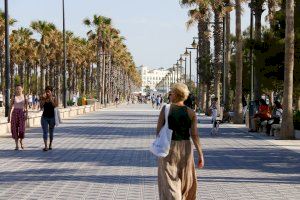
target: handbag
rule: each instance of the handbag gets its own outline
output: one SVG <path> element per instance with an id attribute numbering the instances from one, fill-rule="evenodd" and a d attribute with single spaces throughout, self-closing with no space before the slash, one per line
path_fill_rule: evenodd
<path id="1" fill-rule="evenodd" d="M 60 112 L 58 108 L 56 106 L 54 109 L 55 122 L 55 126 L 59 126 L 60 123 L 62 123 L 60 115 Z"/>
<path id="2" fill-rule="evenodd" d="M 165 123 L 163 127 L 161 129 L 159 133 L 154 141 L 151 145 L 150 147 L 150 151 L 155 155 L 159 157 L 166 157 L 169 153 L 172 136 L 172 131 L 173 130 L 169 129 L 168 122 L 168 117 L 170 108 L 170 104 L 166 104 L 164 112 L 165 112 Z"/>

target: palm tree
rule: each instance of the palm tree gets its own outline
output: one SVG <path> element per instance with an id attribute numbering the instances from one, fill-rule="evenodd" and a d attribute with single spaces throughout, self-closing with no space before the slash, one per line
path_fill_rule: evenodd
<path id="1" fill-rule="evenodd" d="M 293 110 L 292 106 L 293 100 L 293 81 L 294 59 L 294 44 L 295 40 L 294 27 L 294 0 L 286 0 L 286 17 L 285 40 L 285 62 L 284 81 L 284 85 L 283 106 L 284 110 L 283 113 L 283 117 L 281 127 L 281 139 L 289 139 L 294 138 L 293 115 Z"/>
<path id="2" fill-rule="evenodd" d="M 252 5 L 251 5 L 253 9 L 255 18 L 255 27 L 254 38 L 257 45 L 255 45 L 255 50 L 257 50 L 253 52 L 256 54 L 259 53 L 260 49 L 259 48 L 261 42 L 262 32 L 262 27 L 261 20 L 262 14 L 264 11 L 263 6 L 265 2 L 265 0 L 252 0 Z M 255 98 L 258 99 L 260 98 L 261 87 L 260 84 L 260 63 L 258 63 L 255 59 L 254 62 L 254 67 L 256 76 L 255 77 L 254 88 Z"/>
<path id="3" fill-rule="evenodd" d="M 214 5 L 213 3 L 212 6 L 214 14 L 214 33 L 213 31 L 214 39 L 214 94 L 217 99 L 218 97 L 217 106 L 219 112 L 220 110 L 220 87 L 221 79 L 222 59 L 222 26 L 221 28 L 220 23 L 222 20 L 222 13 L 224 6 L 223 7 L 223 2 L 220 0 L 216 0 L 218 1 L 214 1 Z"/>
<path id="4" fill-rule="evenodd" d="M 5 67 L 4 66 L 4 55 L 5 49 L 4 51 L 5 46 L 4 42 L 5 34 L 5 16 L 3 11 L 1 9 L 0 11 L 0 79 L 1 77 L 0 92 L 1 90 L 4 95 L 4 85 L 5 81 L 4 72 Z M 9 25 L 12 26 L 17 22 L 15 19 L 10 18 L 9 21 Z"/>
<path id="5" fill-rule="evenodd" d="M 242 104 L 242 81 L 243 61 L 243 45 L 241 31 L 241 0 L 236 0 L 236 44 L 237 48 L 236 55 L 236 86 L 235 97 L 234 110 L 235 114 L 234 118 L 234 122 L 239 124 L 243 123 Z"/>
<path id="6" fill-rule="evenodd" d="M 180 2 L 182 6 L 191 7 L 197 7 L 190 10 L 189 9 L 188 14 L 190 18 L 187 24 L 187 28 L 189 28 L 196 23 L 198 30 L 198 48 L 200 45 L 202 49 L 199 53 L 199 61 L 198 59 L 199 64 L 197 67 L 201 66 L 197 71 L 200 80 L 198 84 L 198 88 L 201 95 L 201 101 L 200 106 L 202 110 L 207 110 L 203 108 L 206 101 L 206 94 L 209 94 L 209 90 L 211 82 L 211 77 L 210 62 L 211 58 L 210 51 L 209 35 L 207 34 L 208 30 L 208 23 L 210 19 L 209 5 L 210 1 L 208 0 L 181 0 Z"/>
<path id="7" fill-rule="evenodd" d="M 39 63 L 40 71 L 40 92 L 42 93 L 43 89 L 44 91 L 45 83 L 45 68 L 47 74 L 47 69 L 48 63 L 47 54 L 49 39 L 50 34 L 52 30 L 56 29 L 55 25 L 53 23 L 49 23 L 45 21 L 33 21 L 30 26 L 33 30 L 40 34 L 41 38 L 39 43 L 38 50 L 40 57 Z"/>
<path id="8" fill-rule="evenodd" d="M 96 43 L 97 61 L 97 82 L 98 80 L 97 89 L 97 97 L 101 103 L 104 103 L 104 71 L 105 73 L 103 63 L 104 59 L 104 38 L 106 35 L 107 28 L 111 26 L 111 19 L 103 16 L 100 16 L 94 15 L 92 20 L 88 19 L 84 19 L 84 24 L 88 26 L 88 27 L 92 27 L 96 30 L 91 30 L 87 33 L 90 39 L 91 40 L 92 40 Z"/>

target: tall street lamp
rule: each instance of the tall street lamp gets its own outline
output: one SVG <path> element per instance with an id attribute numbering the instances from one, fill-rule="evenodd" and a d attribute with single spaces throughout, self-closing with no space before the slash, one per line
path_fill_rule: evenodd
<path id="1" fill-rule="evenodd" d="M 5 0 L 5 81 L 5 117 L 8 117 L 10 108 L 10 89 L 11 85 L 10 80 L 10 58 L 9 39 L 9 25 L 8 6 L 8 0 Z"/>
<path id="2" fill-rule="evenodd" d="M 196 96 L 199 100 L 200 98 L 200 76 L 199 72 L 200 68 L 199 55 L 199 46 L 196 42 L 196 39 L 200 39 L 197 37 L 193 37 L 193 41 L 191 45 L 193 47 L 189 49 L 196 49 L 196 84 L 197 92 Z"/>
<path id="3" fill-rule="evenodd" d="M 191 73 L 192 64 L 192 60 L 190 59 L 192 59 L 191 55 L 191 51 L 188 51 L 188 49 L 196 49 L 194 48 L 189 48 L 187 47 L 185 51 L 184 56 L 189 56 L 189 61 L 190 67 L 189 71 L 190 69 L 189 73 L 189 77 L 190 83 L 191 85 L 192 80 L 191 76 L 192 72 Z"/>
<path id="4" fill-rule="evenodd" d="M 183 58 L 181 57 L 185 55 L 183 53 L 181 56 L 180 54 L 180 59 L 179 60 L 181 64 L 181 68 L 182 66 L 182 62 L 185 62 L 185 68 L 184 79 L 185 85 L 186 83 L 186 71 L 187 65 L 187 61 L 186 56 L 184 60 Z"/>
<path id="5" fill-rule="evenodd" d="M 179 66 L 178 59 L 175 65 L 176 65 L 176 75 L 177 73 L 176 78 L 176 82 L 178 82 L 179 78 L 178 80 L 178 75 L 179 69 L 178 71 Z"/>
<path id="6" fill-rule="evenodd" d="M 64 61 L 63 68 L 63 105 L 65 109 L 67 107 L 66 92 L 67 88 L 66 79 L 66 55 L 67 57 L 66 52 L 66 43 L 65 26 L 65 5 L 64 0 L 62 0 L 63 16 L 63 57 Z"/>

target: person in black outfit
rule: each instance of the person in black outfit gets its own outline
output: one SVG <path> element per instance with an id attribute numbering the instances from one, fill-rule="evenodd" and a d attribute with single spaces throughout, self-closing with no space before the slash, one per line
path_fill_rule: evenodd
<path id="1" fill-rule="evenodd" d="M 52 96 L 53 89 L 51 86 L 47 86 L 45 89 L 45 93 L 41 96 L 40 100 L 41 100 L 40 104 L 43 111 L 43 113 L 41 119 L 41 124 L 43 131 L 43 136 L 44 144 L 45 146 L 43 150 L 45 151 L 52 150 L 52 146 L 53 138 L 55 123 L 55 117 L 54 108 L 57 107 L 57 101 L 53 95 Z M 49 133 L 50 142 L 49 145 L 49 149 L 47 143 L 48 135 L 48 131 Z"/>

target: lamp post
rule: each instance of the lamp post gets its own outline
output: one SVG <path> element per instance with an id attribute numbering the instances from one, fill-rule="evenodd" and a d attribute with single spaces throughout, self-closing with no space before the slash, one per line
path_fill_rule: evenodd
<path id="1" fill-rule="evenodd" d="M 66 52 L 66 43 L 65 26 L 65 5 L 64 0 L 62 0 L 63 16 L 63 60 L 64 58 L 63 65 L 63 105 L 65 109 L 67 107 L 66 92 L 67 87 L 66 80 L 66 55 L 67 57 Z"/>
<path id="2" fill-rule="evenodd" d="M 185 53 L 184 54 L 185 56 L 189 56 L 189 61 L 190 67 L 189 71 L 190 69 L 189 75 L 190 85 L 192 81 L 190 80 L 192 80 L 191 77 L 192 71 L 191 73 L 192 64 L 191 55 L 191 51 L 188 51 L 188 49 L 196 49 L 194 48 L 188 48 L 187 46 Z"/>
<path id="3" fill-rule="evenodd" d="M 5 0 L 5 117 L 8 117 L 10 108 L 10 89 L 11 85 L 10 80 L 10 61 L 9 36 L 9 24 L 8 5 L 8 0 Z"/>
<path id="4" fill-rule="evenodd" d="M 186 83 L 186 71 L 187 65 L 187 61 L 186 56 L 184 60 L 183 58 L 181 57 L 185 55 L 183 53 L 181 56 L 180 54 L 180 59 L 179 60 L 182 68 L 182 62 L 185 62 L 185 67 L 184 80 L 185 85 Z"/>
<path id="5" fill-rule="evenodd" d="M 199 55 L 199 46 L 196 42 L 196 39 L 200 39 L 197 37 L 193 37 L 193 41 L 191 45 L 193 47 L 189 49 L 196 49 L 196 85 L 197 91 L 196 95 L 199 100 L 200 98 L 200 77 L 199 72 L 200 68 Z"/>
<path id="6" fill-rule="evenodd" d="M 177 73 L 176 77 L 176 81 L 177 83 L 179 79 L 178 76 L 179 69 L 178 71 L 179 66 L 178 59 L 175 65 L 176 65 L 176 75 Z"/>

